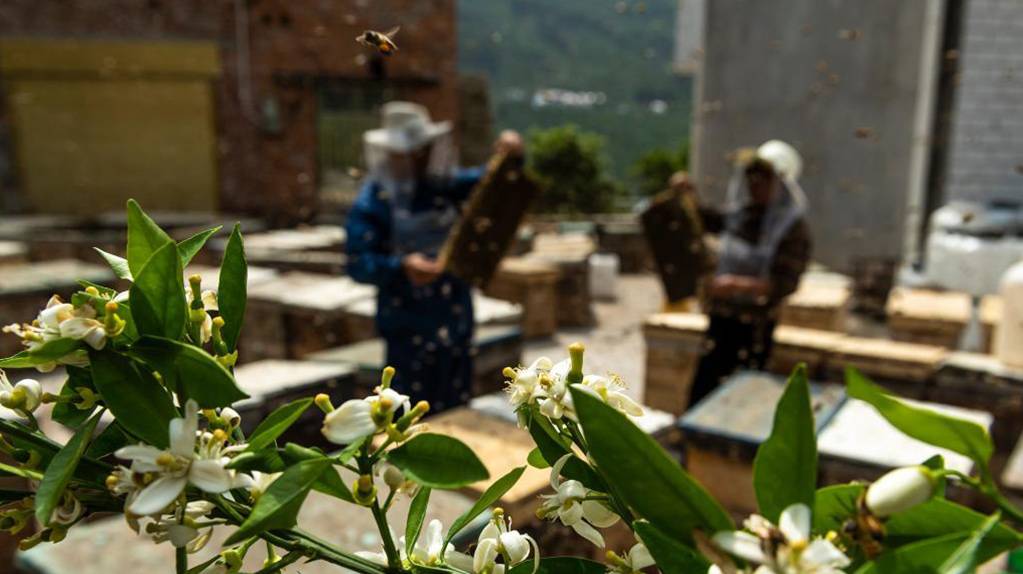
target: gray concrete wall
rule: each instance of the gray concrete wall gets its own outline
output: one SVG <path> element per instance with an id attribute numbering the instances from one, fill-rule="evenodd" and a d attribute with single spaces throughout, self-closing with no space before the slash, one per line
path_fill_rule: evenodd
<path id="1" fill-rule="evenodd" d="M 856 258 L 899 258 L 902 248 L 908 189 L 913 185 L 910 166 L 914 158 L 914 127 L 921 104 L 918 91 L 926 36 L 924 18 L 929 0 L 792 0 L 766 2 L 753 0 L 715 0 L 708 2 L 704 63 L 696 115 L 694 168 L 704 197 L 720 201 L 731 171 L 728 156 L 736 147 L 756 145 L 772 137 L 789 141 L 803 153 L 805 166 L 801 182 L 811 202 L 811 221 L 815 244 L 815 259 L 837 269 L 847 269 Z"/>
<path id="2" fill-rule="evenodd" d="M 960 82 L 956 96 L 952 146 L 946 176 L 945 198 L 983 201 L 997 199 L 1012 199 L 1023 202 L 1023 0 L 971 0 L 966 3 L 960 58 Z"/>

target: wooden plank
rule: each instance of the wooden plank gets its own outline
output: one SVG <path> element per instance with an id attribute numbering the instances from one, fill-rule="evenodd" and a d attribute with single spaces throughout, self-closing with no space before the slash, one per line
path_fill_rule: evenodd
<path id="1" fill-rule="evenodd" d="M 522 158 L 502 155 L 497 155 L 489 162 L 487 173 L 469 198 L 461 218 L 442 249 L 438 260 L 446 270 L 474 286 L 483 287 L 489 283 L 501 260 L 514 240 L 519 225 L 529 205 L 540 190 L 525 173 Z"/>
<path id="2" fill-rule="evenodd" d="M 700 278 L 708 266 L 706 252 L 702 239 L 703 225 L 694 202 L 687 196 L 669 191 L 656 196 L 640 217 L 644 234 L 649 245 L 668 300 L 672 302 L 682 300 L 697 294 Z"/>

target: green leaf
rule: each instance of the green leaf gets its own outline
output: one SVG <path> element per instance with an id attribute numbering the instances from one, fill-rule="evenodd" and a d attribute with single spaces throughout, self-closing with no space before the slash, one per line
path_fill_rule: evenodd
<path id="1" fill-rule="evenodd" d="M 225 467 L 230 470 L 238 470 L 244 472 L 258 471 L 266 473 L 282 472 L 287 466 L 277 449 L 268 449 L 257 452 L 243 452 L 233 458 Z"/>
<path id="2" fill-rule="evenodd" d="M 389 462 L 399 468 L 411 479 L 427 487 L 441 489 L 457 489 L 490 477 L 483 464 L 467 445 L 454 438 L 443 435 L 427 433 L 415 435 L 412 439 L 387 453 Z"/>
<path id="3" fill-rule="evenodd" d="M 326 469 L 330 467 L 330 461 L 323 458 L 299 462 L 289 468 L 271 484 L 258 500 L 250 515 L 235 532 L 230 535 L 224 543 L 225 546 L 234 544 L 269 530 L 292 528 L 296 523 L 297 515 L 310 490 Z"/>
<path id="4" fill-rule="evenodd" d="M 38 481 L 43 478 L 43 474 L 37 471 L 22 468 L 0 463 L 0 476 L 13 476 Z"/>
<path id="5" fill-rule="evenodd" d="M 776 524 L 783 509 L 793 504 L 803 503 L 813 510 L 817 476 L 817 455 L 815 426 L 809 386 L 806 376 L 805 365 L 800 364 L 790 377 L 775 410 L 772 432 L 766 441 L 759 447 L 754 461 L 753 478 L 760 514 Z"/>
<path id="6" fill-rule="evenodd" d="M 581 558 L 569 557 L 550 557 L 541 559 L 535 574 L 606 574 L 607 568 L 604 564 Z M 508 570 L 506 574 L 534 574 L 534 561 L 530 559 Z"/>
<path id="7" fill-rule="evenodd" d="M 89 370 L 75 367 L 67 367 L 68 379 L 62 387 L 60 392 L 61 402 L 55 403 L 51 412 L 51 419 L 67 427 L 75 429 L 88 419 L 96 407 L 81 410 L 70 401 L 79 399 L 76 389 L 83 388 L 94 389 Z"/>
<path id="8" fill-rule="evenodd" d="M 139 272 L 135 273 L 136 280 L 130 289 L 130 301 L 132 314 L 138 332 L 143 335 L 160 336 L 176 340 L 180 338 L 184 330 L 187 314 L 181 265 L 176 246 L 172 241 L 158 249 Z"/>
<path id="9" fill-rule="evenodd" d="M 91 287 L 95 288 L 103 297 L 112 298 L 117 295 L 117 291 L 113 289 L 90 281 L 81 279 L 76 282 L 84 289 Z"/>
<path id="10" fill-rule="evenodd" d="M 455 520 L 451 525 L 448 531 L 445 546 L 464 528 L 487 509 L 494 504 L 515 485 L 525 471 L 525 467 L 518 467 L 495 481 L 481 496 L 474 505 Z"/>
<path id="11" fill-rule="evenodd" d="M 697 552 L 691 548 L 669 537 L 646 521 L 635 521 L 633 525 L 635 532 L 645 545 L 656 562 L 658 570 L 663 574 L 678 574 L 705 573 L 711 564 Z"/>
<path id="12" fill-rule="evenodd" d="M 119 278 L 131 281 L 133 278 L 127 259 L 121 257 L 107 252 L 94 246 L 94 249 L 104 259 L 113 271 L 115 275 Z"/>
<path id="13" fill-rule="evenodd" d="M 257 451 L 269 446 L 297 420 L 313 402 L 313 397 L 294 401 L 277 408 L 257 426 L 248 438 L 248 444 L 247 451 Z"/>
<path id="14" fill-rule="evenodd" d="M 873 406 L 886 420 L 905 434 L 918 440 L 965 455 L 977 462 L 980 467 L 986 469 L 994 447 L 988 431 L 979 424 L 939 413 L 930 409 L 910 405 L 887 393 L 880 387 L 870 382 L 857 371 L 851 368 L 846 371 L 847 392 L 848 396 L 865 401 Z"/>
<path id="15" fill-rule="evenodd" d="M 203 408 L 224 407 L 249 396 L 239 389 L 234 378 L 229 371 L 202 349 L 189 344 L 161 337 L 143 336 L 131 348 L 131 353 L 141 358 L 162 374 L 169 387 L 183 392 L 188 398 L 193 399 Z"/>
<path id="16" fill-rule="evenodd" d="M 37 492 L 35 503 L 35 512 L 37 520 L 44 526 L 48 526 L 54 509 L 60 504 L 63 495 L 74 474 L 80 460 L 88 446 L 93 433 L 102 415 L 102 411 L 97 413 L 76 432 L 68 442 L 53 458 L 47 467 Z"/>
<path id="17" fill-rule="evenodd" d="M 127 261 L 131 274 L 138 277 L 144 266 L 155 253 L 169 243 L 173 245 L 173 241 L 141 208 L 135 200 L 127 200 L 127 223 L 128 227 L 127 250 Z"/>
<path id="18" fill-rule="evenodd" d="M 687 473 L 647 434 L 624 415 L 587 392 L 572 388 L 572 397 L 593 458 L 602 474 L 621 499 L 643 518 L 676 540 L 691 541 L 694 528 L 700 528 L 709 535 L 722 530 L 734 530 L 734 525 L 729 515 L 713 497 L 694 479 Z"/>
<path id="19" fill-rule="evenodd" d="M 934 499 L 889 518 L 886 524 L 887 534 L 885 544 L 891 547 L 903 546 L 939 536 L 974 531 L 981 527 L 986 520 L 985 516 L 971 509 L 941 498 Z M 999 522 L 986 537 L 989 544 L 1002 544 L 1010 546 L 1021 541 L 1018 533 Z"/>
<path id="20" fill-rule="evenodd" d="M 857 511 L 857 500 L 865 488 L 863 484 L 843 484 L 829 486 L 819 489 L 816 493 L 814 511 L 812 515 L 814 532 L 841 531 L 843 523 L 848 519 L 854 517 Z"/>
<path id="21" fill-rule="evenodd" d="M 529 420 L 528 429 L 544 460 L 552 463 L 557 461 L 565 455 L 570 453 L 569 446 L 565 445 L 557 436 L 557 432 L 546 417 L 534 413 Z M 567 478 L 577 480 L 588 488 L 605 493 L 608 487 L 588 463 L 574 454 L 564 465 L 561 474 Z"/>
<path id="22" fill-rule="evenodd" d="M 79 350 L 82 346 L 80 341 L 66 338 L 50 341 L 32 351 L 22 351 L 14 355 L 0 360 L 0 368 L 29 368 L 53 362 Z"/>
<path id="23" fill-rule="evenodd" d="M 218 303 L 220 316 L 224 319 L 225 323 L 221 331 L 223 339 L 230 353 L 236 349 L 238 339 L 241 331 L 245 313 L 247 294 L 247 266 L 242 236 L 240 230 L 240 224 L 236 224 L 227 243 L 221 267 L 218 289 Z"/>
<path id="24" fill-rule="evenodd" d="M 932 470 L 939 471 L 943 471 L 945 468 L 945 461 L 943 456 L 939 454 L 935 454 L 922 463 L 922 465 Z M 947 482 L 945 474 L 939 474 L 935 486 L 935 497 L 945 497 Z"/>
<path id="25" fill-rule="evenodd" d="M 535 448 L 527 455 L 527 462 L 532 468 L 543 469 L 550 468 L 550 463 L 544 458 L 543 454 L 539 448 Z"/>
<path id="26" fill-rule="evenodd" d="M 415 545 L 419 538 L 420 534 L 425 518 L 430 496 L 431 489 L 425 487 L 420 489 L 411 502 L 407 518 L 405 536 L 406 554 L 410 556 Z"/>
<path id="27" fill-rule="evenodd" d="M 355 501 L 350 489 L 344 482 L 335 468 L 331 467 L 325 471 L 312 487 L 315 490 L 351 503 Z M 330 461 L 321 451 L 292 443 L 288 443 L 284 450 L 284 458 L 291 462 L 322 459 Z"/>
<path id="28" fill-rule="evenodd" d="M 151 374 L 142 370 L 135 362 L 121 355 L 108 352 L 90 352 L 94 386 L 101 395 L 106 406 L 126 430 L 153 446 L 164 449 L 168 444 L 168 424 L 178 414 L 167 392 Z"/>
<path id="29" fill-rule="evenodd" d="M 87 456 L 96 459 L 101 458 L 114 452 L 119 449 L 132 443 L 133 441 L 131 437 L 127 435 L 118 422 L 115 421 L 105 427 L 92 442 L 86 453 Z"/>
<path id="30" fill-rule="evenodd" d="M 178 243 L 178 249 L 181 259 L 182 267 L 186 267 L 205 244 L 209 238 L 221 230 L 223 226 L 216 226 L 216 227 L 200 232 Z"/>
<path id="31" fill-rule="evenodd" d="M 915 573 L 928 574 L 941 571 L 941 566 L 954 555 L 961 546 L 971 538 L 971 532 L 967 531 L 928 539 L 904 546 L 887 550 L 876 559 L 857 570 L 857 574 Z M 1007 545 L 992 542 L 985 538 L 980 543 L 975 555 L 978 563 L 982 563 L 1019 544 Z"/>
<path id="32" fill-rule="evenodd" d="M 1001 516 L 1000 512 L 995 512 L 965 541 L 956 550 L 937 570 L 943 574 L 968 574 L 974 572 L 978 563 L 978 551 L 982 542 L 999 522 Z"/>

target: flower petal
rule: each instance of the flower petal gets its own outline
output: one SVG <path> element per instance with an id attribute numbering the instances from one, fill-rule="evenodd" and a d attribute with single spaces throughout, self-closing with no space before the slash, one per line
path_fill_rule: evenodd
<path id="1" fill-rule="evenodd" d="M 336 444 L 349 444 L 359 439 L 373 434 L 376 430 L 376 425 L 373 421 L 370 413 L 371 409 L 371 403 L 363 400 L 348 400 L 337 409 L 326 415 L 322 431 L 327 440 Z"/>
<path id="2" fill-rule="evenodd" d="M 465 572 L 471 572 L 473 567 L 473 557 L 453 549 L 449 547 L 446 552 L 444 559 L 447 564 Z"/>
<path id="3" fill-rule="evenodd" d="M 821 567 L 828 566 L 836 568 L 843 568 L 847 566 L 851 563 L 850 559 L 830 541 L 819 538 L 810 543 L 800 556 L 800 565 Z"/>
<path id="4" fill-rule="evenodd" d="M 194 455 L 196 440 L 196 434 L 198 430 L 198 404 L 193 400 L 189 400 L 185 406 L 185 417 L 172 419 L 169 425 L 170 450 L 173 454 L 191 459 Z"/>
<path id="5" fill-rule="evenodd" d="M 160 512 L 174 501 L 186 486 L 188 480 L 184 477 L 164 476 L 157 479 L 140 491 L 137 497 L 133 500 L 128 509 L 131 513 L 142 516 L 155 514 Z"/>
<path id="6" fill-rule="evenodd" d="M 196 460 L 190 466 L 188 476 L 188 481 L 192 484 L 204 491 L 212 493 L 219 493 L 224 492 L 230 489 L 234 486 L 234 479 L 232 471 L 225 469 L 219 460 Z"/>
<path id="7" fill-rule="evenodd" d="M 386 555 L 382 552 L 361 551 L 357 551 L 353 553 L 359 557 L 377 564 L 384 566 L 388 566 L 388 561 Z"/>
<path id="8" fill-rule="evenodd" d="M 599 501 L 588 500 L 581 502 L 584 518 L 593 525 L 600 528 L 606 528 L 611 526 L 618 522 L 619 516 Z"/>
<path id="9" fill-rule="evenodd" d="M 192 527 L 181 524 L 172 524 L 167 527 L 167 533 L 170 541 L 174 547 L 179 548 L 185 547 L 194 539 L 199 535 L 199 531 Z"/>
<path id="10" fill-rule="evenodd" d="M 527 537 L 516 531 L 510 531 L 500 535 L 500 542 L 510 560 L 512 565 L 518 564 L 528 558 L 530 550 L 530 545 Z"/>
<path id="11" fill-rule="evenodd" d="M 489 566 L 493 565 L 498 554 L 498 543 L 496 539 L 492 538 L 488 538 L 479 542 L 475 550 L 473 558 L 473 563 L 472 572 L 480 572 Z"/>
<path id="12" fill-rule="evenodd" d="M 559 458 L 551 468 L 550 481 L 551 486 L 555 491 L 559 490 L 559 477 L 564 466 L 573 455 L 569 453 Z"/>
<path id="13" fill-rule="evenodd" d="M 806 505 L 801 503 L 797 503 L 789 506 L 783 510 L 780 516 L 778 527 L 790 545 L 797 542 L 805 542 L 809 540 L 811 525 L 811 509 Z"/>
<path id="14" fill-rule="evenodd" d="M 759 538 L 751 534 L 740 531 L 722 531 L 713 535 L 712 540 L 719 547 L 729 553 L 748 561 L 760 564 L 767 562 L 767 558 L 761 548 L 761 542 Z"/>
<path id="15" fill-rule="evenodd" d="M 634 571 L 638 571 L 654 565 L 655 561 L 646 546 L 642 543 L 638 543 L 629 550 L 629 560 Z"/>
<path id="16" fill-rule="evenodd" d="M 571 525 L 571 526 L 575 532 L 599 548 L 605 548 L 605 543 L 603 537 L 595 528 L 583 520 L 581 520 Z"/>
<path id="17" fill-rule="evenodd" d="M 153 446 L 142 444 L 125 446 L 115 451 L 115 456 L 121 459 L 130 460 L 139 465 L 136 469 L 141 472 L 154 472 L 160 470 L 160 466 L 156 464 L 156 459 L 165 452 Z M 135 463 L 132 468 L 136 468 Z"/>

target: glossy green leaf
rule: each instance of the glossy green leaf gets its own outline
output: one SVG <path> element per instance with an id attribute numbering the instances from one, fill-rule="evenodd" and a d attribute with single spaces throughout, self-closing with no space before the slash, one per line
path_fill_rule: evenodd
<path id="1" fill-rule="evenodd" d="M 268 448 L 258 452 L 252 452 L 246 451 L 232 458 L 225 468 L 245 472 L 258 471 L 266 473 L 282 472 L 287 466 L 277 449 L 272 449 Z"/>
<path id="2" fill-rule="evenodd" d="M 678 574 L 705 573 L 710 566 L 709 562 L 695 550 L 673 539 L 646 521 L 638 521 L 632 524 L 636 534 L 646 547 L 657 564 L 658 570 L 663 574 Z"/>
<path id="3" fill-rule="evenodd" d="M 604 564 L 581 558 L 569 557 L 549 557 L 540 559 L 536 574 L 606 574 L 607 568 Z M 529 559 L 508 570 L 506 574 L 534 574 L 534 562 L 531 556 Z"/>
<path id="4" fill-rule="evenodd" d="M 216 227 L 200 232 L 178 243 L 178 248 L 183 268 L 187 266 L 195 256 L 203 247 L 209 238 L 221 230 L 223 226 L 216 226 Z"/>
<path id="5" fill-rule="evenodd" d="M 985 519 L 983 524 L 974 531 L 968 539 L 964 541 L 946 561 L 939 567 L 938 571 L 943 574 L 969 574 L 975 571 L 979 563 L 978 556 L 980 545 L 998 523 L 1001 517 L 1000 511 Z"/>
<path id="6" fill-rule="evenodd" d="M 139 334 L 158 336 L 176 340 L 180 338 L 184 330 L 187 313 L 180 260 L 175 243 L 171 242 L 156 250 L 140 271 L 135 273 L 136 278 L 130 290 L 130 299 L 132 315 Z"/>
<path id="7" fill-rule="evenodd" d="M 94 247 L 93 249 L 104 259 L 113 271 L 115 275 L 119 278 L 131 281 L 133 278 L 127 259 L 121 257 L 107 252 L 101 249 Z"/>
<path id="8" fill-rule="evenodd" d="M 269 446 L 295 422 L 308 408 L 313 402 L 314 398 L 305 398 L 280 406 L 258 425 L 248 438 L 248 451 L 257 451 Z"/>
<path id="9" fill-rule="evenodd" d="M 194 400 L 203 408 L 226 407 L 237 401 L 249 397 L 238 386 L 232 374 L 204 350 L 189 344 L 161 337 L 143 336 L 130 349 L 132 354 L 141 358 L 161 373 L 165 382 L 170 388 L 182 390 L 187 397 Z"/>
<path id="10" fill-rule="evenodd" d="M 227 243 L 221 266 L 218 289 L 218 303 L 220 316 L 224 319 L 225 323 L 221 332 L 229 352 L 233 352 L 237 346 L 237 342 L 241 331 L 245 313 L 247 294 L 247 266 L 242 235 L 240 231 L 240 225 L 236 223 Z"/>
<path id="11" fill-rule="evenodd" d="M 335 468 L 331 467 L 325 470 L 318 480 L 314 483 L 312 488 L 317 491 L 351 503 L 355 501 L 350 489 L 344 482 Z M 283 458 L 290 462 L 314 460 L 329 460 L 320 450 L 306 447 L 292 443 L 288 443 L 285 448 Z"/>
<path id="12" fill-rule="evenodd" d="M 986 520 L 985 516 L 973 510 L 945 499 L 935 498 L 923 504 L 889 518 L 886 524 L 886 545 L 893 547 L 902 546 L 944 535 L 974 531 L 980 528 Z M 1010 546 L 1021 542 L 1019 535 L 1005 524 L 997 523 L 985 538 L 989 544 L 1002 544 Z"/>
<path id="13" fill-rule="evenodd" d="M 525 470 L 525 467 L 518 467 L 495 481 L 468 510 L 456 519 L 451 525 L 447 534 L 446 542 L 450 542 L 455 536 L 478 516 L 494 504 L 518 482 Z"/>
<path id="14" fill-rule="evenodd" d="M 174 245 L 173 241 L 141 208 L 135 200 L 127 200 L 127 262 L 132 275 L 138 277 L 143 268 L 152 255 L 169 243 Z"/>
<path id="15" fill-rule="evenodd" d="M 98 459 L 113 453 L 117 450 L 134 442 L 136 442 L 123 430 L 118 422 L 114 421 L 103 429 L 92 442 L 86 452 L 86 456 L 94 459 Z"/>
<path id="16" fill-rule="evenodd" d="M 857 511 L 857 501 L 865 487 L 861 484 L 842 484 L 829 486 L 819 489 L 816 493 L 814 511 L 812 515 L 814 532 L 824 532 L 835 531 L 840 532 L 845 521 L 855 516 Z"/>
<path id="17" fill-rule="evenodd" d="M 62 338 L 50 341 L 31 351 L 26 350 L 4 359 L 0 360 L 0 368 L 29 368 L 54 362 L 82 349 L 81 341 L 68 338 Z"/>
<path id="18" fill-rule="evenodd" d="M 547 418 L 535 413 L 529 420 L 528 429 L 544 460 L 552 464 L 570 452 L 570 447 L 557 438 L 557 433 Z M 574 454 L 562 467 L 562 475 L 570 479 L 577 480 L 589 489 L 605 492 L 608 487 L 588 463 Z"/>
<path id="19" fill-rule="evenodd" d="M 572 388 L 572 397 L 593 458 L 601 472 L 624 502 L 643 518 L 668 535 L 677 540 L 688 541 L 692 539 L 692 531 L 698 527 L 708 534 L 735 528 L 731 518 L 721 506 L 700 484 L 687 473 L 646 433 L 624 415 L 589 393 Z"/>
<path id="20" fill-rule="evenodd" d="M 412 439 L 387 453 L 389 462 L 399 468 L 411 479 L 427 487 L 441 489 L 451 489 L 460 488 L 490 478 L 486 468 L 472 450 L 462 442 L 449 436 L 428 433 L 415 435 Z"/>
<path id="21" fill-rule="evenodd" d="M 323 473 L 330 467 L 330 460 L 321 458 L 299 462 L 286 470 L 274 481 L 260 497 L 249 516 L 238 529 L 226 539 L 225 546 L 237 543 L 268 530 L 285 529 L 293 527 L 296 523 L 298 513 L 310 490 Z"/>
<path id="22" fill-rule="evenodd" d="M 979 464 L 982 468 L 986 468 L 994 448 L 989 434 L 986 429 L 976 423 L 939 413 L 933 410 L 908 404 L 891 395 L 869 381 L 854 369 L 848 369 L 846 375 L 848 396 L 865 401 L 873 406 L 886 420 L 905 434 L 918 440 L 968 456 Z"/>
<path id="23" fill-rule="evenodd" d="M 51 460 L 39 485 L 35 502 L 35 512 L 37 520 L 45 526 L 49 525 L 52 513 L 59 504 L 66 488 L 72 479 L 79 462 L 88 445 L 103 412 L 98 412 L 83 425 L 71 438 L 68 442 Z"/>
<path id="24" fill-rule="evenodd" d="M 84 289 L 91 287 L 95 288 L 100 294 L 100 295 L 108 298 L 112 298 L 118 294 L 116 290 L 90 281 L 79 279 L 78 284 Z"/>
<path id="25" fill-rule="evenodd" d="M 412 555 L 412 550 L 419 538 L 420 534 L 425 518 L 430 496 L 431 489 L 425 487 L 420 489 L 412 501 L 410 505 L 406 523 L 405 538 L 405 550 L 407 555 Z"/>
<path id="26" fill-rule="evenodd" d="M 782 511 L 791 504 L 802 503 L 813 509 L 817 477 L 817 455 L 815 426 L 809 386 L 806 376 L 805 365 L 800 364 L 790 377 L 775 410 L 773 426 L 770 436 L 759 448 L 754 461 L 753 480 L 760 514 L 776 524 Z"/>
<path id="27" fill-rule="evenodd" d="M 527 456 L 527 462 L 532 468 L 543 469 L 550 468 L 551 464 L 544 458 L 542 451 L 538 448 L 534 448 Z"/>
<path id="28" fill-rule="evenodd" d="M 106 406 L 125 429 L 147 443 L 163 449 L 168 445 L 168 424 L 178 414 L 166 390 L 151 374 L 142 370 L 135 362 L 124 356 L 108 351 L 90 353 L 93 382 L 103 399 Z"/>
<path id="29" fill-rule="evenodd" d="M 941 572 L 940 567 L 954 555 L 961 546 L 971 537 L 972 533 L 968 531 L 923 540 L 915 543 L 884 551 L 877 559 L 864 565 L 855 572 L 859 574 L 920 573 L 928 573 Z M 977 563 L 982 563 L 1015 546 L 1007 546 L 985 539 L 980 542 L 975 555 Z"/>

